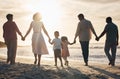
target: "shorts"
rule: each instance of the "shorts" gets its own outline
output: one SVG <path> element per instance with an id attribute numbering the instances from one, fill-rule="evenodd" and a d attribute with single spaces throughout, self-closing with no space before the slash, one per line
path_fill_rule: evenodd
<path id="1" fill-rule="evenodd" d="M 61 50 L 59 49 L 55 49 L 54 52 L 54 56 L 57 57 L 61 57 Z"/>

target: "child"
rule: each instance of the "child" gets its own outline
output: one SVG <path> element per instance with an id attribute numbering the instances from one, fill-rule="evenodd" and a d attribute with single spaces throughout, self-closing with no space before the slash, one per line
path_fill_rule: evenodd
<path id="1" fill-rule="evenodd" d="M 55 59 L 55 66 L 57 66 L 57 59 L 58 57 L 61 63 L 62 68 L 63 66 L 61 55 L 61 39 L 57 37 L 59 37 L 59 33 L 60 32 L 56 31 L 54 33 L 55 38 L 52 40 L 52 42 L 49 41 L 50 44 L 53 44 L 54 55 Z"/>
<path id="2" fill-rule="evenodd" d="M 68 44 L 71 45 L 75 43 L 70 43 L 67 38 L 68 37 L 64 36 L 62 38 L 61 36 L 62 46 L 62 56 L 65 62 L 65 65 L 68 66 L 68 62 L 67 57 L 70 56 L 68 48 Z"/>

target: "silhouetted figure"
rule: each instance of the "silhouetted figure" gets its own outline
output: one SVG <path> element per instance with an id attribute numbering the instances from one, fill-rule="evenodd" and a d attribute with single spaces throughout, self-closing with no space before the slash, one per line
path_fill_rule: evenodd
<path id="1" fill-rule="evenodd" d="M 57 59 L 58 57 L 61 63 L 61 67 L 63 67 L 63 65 L 61 55 L 61 43 L 62 45 L 61 40 L 59 37 L 59 33 L 60 32 L 56 31 L 54 33 L 55 38 L 51 41 L 53 42 L 49 41 L 50 44 L 53 44 L 54 55 L 55 61 L 55 66 L 57 66 Z"/>
<path id="2" fill-rule="evenodd" d="M 48 50 L 43 36 L 42 31 L 42 29 L 44 33 L 45 33 L 49 40 L 50 40 L 50 38 L 47 31 L 44 26 L 43 22 L 41 21 L 42 17 L 41 17 L 40 13 L 35 13 L 33 16 L 33 21 L 32 21 L 28 30 L 26 34 L 27 35 L 25 35 L 23 40 L 26 38 L 29 33 L 30 33 L 31 29 L 33 29 L 32 42 L 32 50 L 34 54 L 35 59 L 34 64 L 36 64 L 38 60 L 38 67 L 39 65 L 40 67 L 41 55 L 48 54 Z M 37 57 L 38 55 L 38 59 Z"/>
<path id="3" fill-rule="evenodd" d="M 106 38 L 105 47 L 104 49 L 105 53 L 109 60 L 109 65 L 115 66 L 113 65 L 115 65 L 116 51 L 118 43 L 119 38 L 118 29 L 117 25 L 116 25 L 112 22 L 112 18 L 111 17 L 107 17 L 106 19 L 106 23 L 107 23 L 103 31 L 98 38 L 95 39 L 98 40 L 102 37 L 102 36 L 106 34 Z M 111 55 L 110 52 L 110 48 L 111 50 Z"/>
<path id="4" fill-rule="evenodd" d="M 75 37 L 74 40 L 76 43 L 76 39 L 79 35 L 79 41 L 81 45 L 83 57 L 84 57 L 85 66 L 88 66 L 88 62 L 89 50 L 89 44 L 91 37 L 92 33 L 91 35 L 91 32 L 97 37 L 96 33 L 90 21 L 85 19 L 83 14 L 79 14 L 78 17 L 80 21 L 78 24 L 76 31 Z"/>
<path id="5" fill-rule="evenodd" d="M 15 64 L 16 53 L 17 47 L 17 34 L 15 33 L 18 33 L 21 37 L 22 39 L 23 37 L 17 26 L 15 22 L 13 22 L 13 15 L 11 14 L 7 14 L 6 17 L 8 21 L 5 23 L 4 22 L 3 29 L 3 35 L 5 43 L 7 46 L 7 63 L 11 62 L 9 63 L 11 64 Z"/>
<path id="6" fill-rule="evenodd" d="M 70 56 L 68 45 L 73 45 L 75 43 L 71 43 L 69 42 L 67 37 L 66 36 L 62 36 L 61 38 L 62 44 L 62 50 L 61 55 L 65 62 L 65 65 L 68 66 L 69 64 L 69 62 L 67 58 Z"/>

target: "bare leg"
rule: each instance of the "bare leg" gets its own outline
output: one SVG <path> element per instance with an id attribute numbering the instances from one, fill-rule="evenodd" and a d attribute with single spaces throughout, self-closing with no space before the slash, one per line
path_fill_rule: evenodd
<path id="1" fill-rule="evenodd" d="M 37 60 L 37 54 L 34 54 L 35 59 L 34 64 L 36 64 Z"/>
<path id="2" fill-rule="evenodd" d="M 63 57 L 65 64 L 66 66 L 66 57 Z"/>
<path id="3" fill-rule="evenodd" d="M 56 52 L 58 51 L 54 50 L 54 54 L 55 66 L 57 66 L 57 57 Z"/>
<path id="4" fill-rule="evenodd" d="M 63 57 L 64 61 L 65 61 L 65 65 L 68 66 L 68 62 L 67 57 Z"/>
<path id="5" fill-rule="evenodd" d="M 67 67 L 69 63 L 66 56 L 66 63 Z"/>
<path id="6" fill-rule="evenodd" d="M 55 57 L 55 66 L 57 66 L 57 57 Z"/>
<path id="7" fill-rule="evenodd" d="M 62 59 L 63 58 L 59 57 L 60 63 L 61 61 L 61 66 L 63 67 Z"/>
<path id="8" fill-rule="evenodd" d="M 41 56 L 42 55 L 38 55 L 38 66 L 40 66 Z"/>

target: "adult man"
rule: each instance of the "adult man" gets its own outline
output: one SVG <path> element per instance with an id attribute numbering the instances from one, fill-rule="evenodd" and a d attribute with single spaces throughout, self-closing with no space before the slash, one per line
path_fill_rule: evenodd
<path id="1" fill-rule="evenodd" d="M 79 36 L 79 40 L 81 45 L 83 57 L 84 57 L 85 66 L 88 66 L 88 62 L 89 50 L 89 42 L 91 38 L 91 30 L 96 37 L 97 37 L 96 32 L 95 32 L 93 27 L 90 21 L 85 19 L 83 14 L 79 14 L 78 17 L 80 21 L 78 24 L 75 36 L 74 41 L 75 43 L 76 41 L 77 36 Z"/>
<path id="2" fill-rule="evenodd" d="M 104 30 L 103 31 L 98 38 L 95 39 L 98 40 L 102 37 L 102 36 L 106 34 L 106 39 L 105 46 L 104 50 L 106 55 L 107 56 L 109 61 L 109 65 L 115 66 L 113 65 L 115 65 L 116 51 L 118 43 L 119 38 L 118 29 L 117 25 L 116 25 L 112 22 L 112 18 L 111 17 L 107 17 L 106 19 L 106 23 L 107 23 Z M 111 48 L 111 54 L 110 54 L 109 50 L 110 51 Z"/>
<path id="3" fill-rule="evenodd" d="M 3 28 L 3 36 L 5 43 L 7 46 L 7 63 L 11 62 L 9 63 L 11 64 L 15 64 L 16 53 L 17 47 L 17 36 L 16 31 L 23 39 L 23 37 L 17 26 L 15 22 L 13 22 L 13 15 L 11 14 L 7 14 L 6 17 L 8 21 L 4 23 Z"/>

